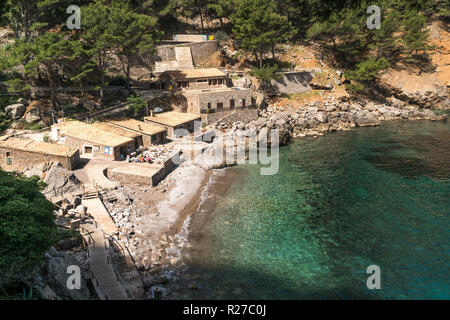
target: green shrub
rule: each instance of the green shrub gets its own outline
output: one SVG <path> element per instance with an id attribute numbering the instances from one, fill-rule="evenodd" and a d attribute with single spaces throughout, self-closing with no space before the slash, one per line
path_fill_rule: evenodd
<path id="1" fill-rule="evenodd" d="M 390 65 L 387 59 L 383 57 L 379 58 L 370 58 L 358 64 L 354 70 L 350 70 L 345 73 L 345 77 L 350 80 L 363 81 L 370 81 L 374 80 L 377 74 L 382 70 L 387 69 Z"/>
<path id="2" fill-rule="evenodd" d="M 146 108 L 146 104 L 145 100 L 141 97 L 137 96 L 131 96 L 127 98 L 127 101 L 130 103 L 129 110 L 132 112 L 133 116 L 137 116 L 142 113 L 145 108 Z"/>
<path id="3" fill-rule="evenodd" d="M 276 80 L 280 78 L 281 76 L 275 73 L 278 69 L 278 65 L 274 64 L 276 65 L 270 66 L 266 65 L 261 68 L 256 68 L 249 72 L 250 75 L 264 81 Z"/>

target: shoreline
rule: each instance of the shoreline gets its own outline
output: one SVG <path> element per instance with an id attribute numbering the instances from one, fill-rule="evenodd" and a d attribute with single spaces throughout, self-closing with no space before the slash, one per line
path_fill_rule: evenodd
<path id="1" fill-rule="evenodd" d="M 195 281 L 188 275 L 195 272 L 195 267 L 185 267 L 184 260 L 190 258 L 193 252 L 202 250 L 202 248 L 197 247 L 198 241 L 202 236 L 202 230 L 207 223 L 217 204 L 216 200 L 226 193 L 235 181 L 237 181 L 242 176 L 236 166 L 232 166 L 219 169 L 213 169 L 207 170 L 209 174 L 197 191 L 196 195 L 182 211 L 179 217 L 176 230 L 173 234 L 174 238 L 179 234 L 187 244 L 181 247 L 179 261 L 184 268 L 179 275 L 179 277 L 184 285 L 171 284 L 167 289 L 167 296 L 163 299 L 176 299 L 181 298 L 187 294 L 187 292 L 197 285 Z M 295 140 L 310 136 L 323 136 L 329 133 L 334 133 L 347 130 L 339 130 L 330 132 L 319 132 L 316 134 L 295 136 L 286 145 L 292 144 Z M 381 125 L 384 123 L 417 121 L 420 119 L 391 119 L 382 121 Z M 348 129 L 350 130 L 355 129 L 358 127 Z"/>

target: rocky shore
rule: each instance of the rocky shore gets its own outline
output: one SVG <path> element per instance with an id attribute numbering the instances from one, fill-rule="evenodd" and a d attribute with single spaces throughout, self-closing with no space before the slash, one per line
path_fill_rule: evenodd
<path id="1" fill-rule="evenodd" d="M 262 128 L 280 129 L 280 145 L 286 144 L 291 137 L 299 137 L 309 135 L 316 135 L 334 131 L 344 130 L 348 130 L 355 127 L 374 126 L 379 125 L 382 121 L 399 120 L 427 120 L 438 121 L 447 119 L 447 115 L 438 115 L 429 109 L 419 109 L 418 107 L 408 105 L 402 101 L 395 98 L 388 99 L 387 103 L 379 104 L 372 102 L 353 102 L 347 98 L 337 99 L 331 97 L 323 102 L 314 102 L 307 104 L 300 110 L 278 110 L 276 107 L 270 106 L 260 111 L 260 117 L 256 120 L 246 123 L 238 121 L 233 123 L 221 122 L 215 124 L 215 129 L 231 131 L 253 129 L 259 132 Z"/>
<path id="2" fill-rule="evenodd" d="M 165 289 L 161 285 L 174 281 L 178 278 L 177 271 L 182 254 L 182 249 L 189 246 L 186 232 L 189 216 L 197 205 L 200 193 L 209 176 L 208 172 L 188 162 L 184 162 L 156 187 L 136 185 L 123 185 L 111 193 L 115 201 L 105 203 L 119 231 L 116 238 L 121 240 L 126 246 L 142 276 L 145 293 L 143 298 L 150 299 L 158 298 L 158 294 L 163 295 Z"/>
<path id="3" fill-rule="evenodd" d="M 204 151 L 202 155 L 193 160 L 195 164 L 206 169 L 217 169 L 236 164 L 240 160 L 238 156 L 241 147 L 247 153 L 250 141 L 258 145 L 265 140 L 269 146 L 271 141 L 270 135 L 272 129 L 278 130 L 280 146 L 285 145 L 293 138 L 311 135 L 322 135 L 328 132 L 347 130 L 355 127 L 378 126 L 382 121 L 401 120 L 425 120 L 438 121 L 448 119 L 446 114 L 438 115 L 430 109 L 420 109 L 415 106 L 411 106 L 395 98 L 386 99 L 386 103 L 362 102 L 351 101 L 347 97 L 339 99 L 330 97 L 323 102 L 314 102 L 307 104 L 300 110 L 291 109 L 285 110 L 272 106 L 260 110 L 258 119 L 246 122 L 242 121 L 220 121 L 212 125 L 211 128 L 216 136 L 213 142 Z M 234 154 L 230 154 L 225 146 L 235 146 Z M 242 137 L 245 137 L 246 145 L 237 141 L 242 141 Z M 217 150 L 224 150 L 223 155 Z"/>
<path id="4" fill-rule="evenodd" d="M 223 157 L 214 157 L 215 149 L 243 135 L 259 144 L 271 129 L 279 129 L 279 145 L 285 145 L 293 138 L 311 135 L 321 135 L 327 132 L 346 130 L 356 127 L 372 126 L 379 125 L 382 121 L 399 120 L 446 120 L 446 115 L 437 115 L 433 111 L 410 106 L 394 98 L 383 104 L 355 102 L 342 99 L 329 98 L 323 102 L 309 103 L 300 110 L 281 110 L 273 105 L 259 111 L 258 119 L 246 122 L 242 121 L 218 122 L 207 129 L 214 130 L 216 137 L 213 142 L 205 147 L 201 156 L 194 159 L 188 159 L 187 155 L 182 156 L 184 162 L 156 187 L 130 184 L 121 185 L 106 196 L 104 202 L 119 231 L 115 237 L 124 243 L 141 275 L 145 293 L 142 298 L 147 299 L 162 299 L 171 297 L 171 288 L 190 287 L 195 290 L 195 281 L 183 278 L 185 249 L 190 247 L 189 236 L 191 216 L 197 209 L 213 169 L 234 165 L 238 159 L 233 155 L 234 162 L 230 163 Z M 69 175 L 59 173 L 62 168 L 55 167 L 59 174 L 51 174 L 55 181 L 47 181 L 57 186 L 76 187 Z M 87 266 L 87 257 L 83 251 L 75 250 L 72 254 L 84 271 Z M 74 201 L 71 208 L 63 208 L 76 218 L 83 215 L 82 208 Z"/>

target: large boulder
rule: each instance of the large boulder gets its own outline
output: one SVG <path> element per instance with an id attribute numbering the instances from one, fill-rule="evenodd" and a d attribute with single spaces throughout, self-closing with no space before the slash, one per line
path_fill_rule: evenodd
<path id="1" fill-rule="evenodd" d="M 67 285 L 68 278 L 73 274 L 67 272 L 69 266 L 78 266 L 77 262 L 74 257 L 64 252 L 61 252 L 52 247 L 44 256 L 44 265 L 38 275 L 34 276 L 31 281 L 33 285 L 44 299 L 55 300 L 86 300 L 90 298 L 90 293 L 82 273 L 80 279 L 80 289 L 69 289 Z"/>
<path id="2" fill-rule="evenodd" d="M 255 100 L 255 106 L 260 110 L 266 109 L 268 105 L 266 100 L 264 94 L 260 93 L 256 93 L 254 98 Z"/>
<path id="3" fill-rule="evenodd" d="M 42 119 L 40 115 L 40 112 L 38 108 L 31 108 L 26 114 L 24 118 L 26 122 L 30 123 L 39 121 Z"/>
<path id="4" fill-rule="evenodd" d="M 20 103 L 15 103 L 17 104 L 10 105 L 5 108 L 5 111 L 9 114 L 10 114 L 11 119 L 16 120 L 20 119 L 24 114 L 26 110 L 26 108 L 24 104 Z"/>
<path id="5" fill-rule="evenodd" d="M 31 102 L 27 108 L 27 110 L 23 118 L 28 122 L 31 123 L 40 121 L 46 118 L 51 118 L 52 110 L 52 105 L 50 101 L 46 100 L 42 99 L 44 100 L 35 100 Z"/>
<path id="6" fill-rule="evenodd" d="M 55 191 L 57 194 L 74 192 L 79 190 L 81 183 L 72 172 L 65 169 L 59 163 L 54 166 L 49 170 L 45 176 L 44 181 L 47 185 L 43 192 L 45 195 L 50 194 Z"/>
<path id="7" fill-rule="evenodd" d="M 366 110 L 362 110 L 355 113 L 355 121 L 357 125 L 361 127 L 368 126 L 375 126 L 380 125 L 380 121 L 375 113 L 371 112 L 369 112 Z"/>
<path id="8" fill-rule="evenodd" d="M 17 101 L 17 103 L 22 104 L 25 106 L 28 106 L 29 104 L 28 100 L 27 100 L 23 98 L 19 98 Z"/>

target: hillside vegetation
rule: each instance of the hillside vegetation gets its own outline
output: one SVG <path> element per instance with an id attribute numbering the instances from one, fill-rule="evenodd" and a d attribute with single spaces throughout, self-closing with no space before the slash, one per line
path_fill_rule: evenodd
<path id="1" fill-rule="evenodd" d="M 0 47 L 0 79 L 6 83 L 9 91 L 30 98 L 37 86 L 48 86 L 50 102 L 54 111 L 60 115 L 64 105 L 58 100 L 57 87 L 74 87 L 80 89 L 82 101 L 93 100 L 98 104 L 105 104 L 104 88 L 110 84 L 120 84 L 127 87 L 133 84 L 132 69 L 142 67 L 142 58 L 155 55 L 155 46 L 163 39 L 170 39 L 173 33 L 201 33 L 213 35 L 222 43 L 228 43 L 236 52 L 227 60 L 214 54 L 210 60 L 212 64 L 238 65 L 253 69 L 256 76 L 262 75 L 267 80 L 278 68 L 291 68 L 302 64 L 313 66 L 318 63 L 344 72 L 346 89 L 353 93 L 364 92 L 375 85 L 383 71 L 392 69 L 400 73 L 404 70 L 422 72 L 433 71 L 433 54 L 440 43 L 430 44 L 430 24 L 441 23 L 448 29 L 449 13 L 449 0 L 386 0 L 377 2 L 381 10 L 381 28 L 370 29 L 367 25 L 369 1 L 297 0 L 276 1 L 266 0 L 99 0 L 92 1 L 51 0 L 9 0 L 3 2 L 0 8 L 0 23 L 5 30 L 11 30 L 12 38 Z M 69 30 L 66 24 L 68 16 L 65 9 L 74 4 L 81 7 L 81 29 Z M 85 91 L 90 88 L 100 88 L 98 100 Z M 4 115 L 0 109 L 1 124 L 5 125 Z"/>

